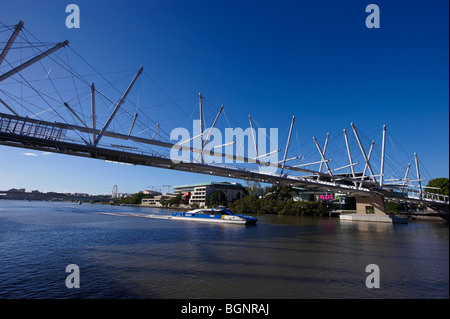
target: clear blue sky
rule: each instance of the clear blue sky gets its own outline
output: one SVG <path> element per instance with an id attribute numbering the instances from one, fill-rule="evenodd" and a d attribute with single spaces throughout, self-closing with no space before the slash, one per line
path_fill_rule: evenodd
<path id="1" fill-rule="evenodd" d="M 0 7 L 0 21 L 10 26 L 23 19 L 26 28 L 45 42 L 70 41 L 70 45 L 97 69 L 105 72 L 136 70 L 143 65 L 147 74 L 173 100 L 195 97 L 200 91 L 213 103 L 225 105 L 227 114 L 237 125 L 248 126 L 248 113 L 265 127 L 279 126 L 282 139 L 292 116 L 296 115 L 296 131 L 302 144 L 312 144 L 312 136 L 317 136 L 322 143 L 327 132 L 339 134 L 353 122 L 366 133 L 377 131 L 385 124 L 407 154 L 417 152 L 429 178 L 449 177 L 449 34 L 448 1 L 437 0 L 403 1 L 330 1 L 180 1 L 88 1 L 82 0 L 60 1 L 42 1 L 2 0 Z M 184 184 L 225 179 L 146 167 L 125 166 L 101 161 L 0 146 L 0 189 L 21 188 L 54 191 L 87 192 L 93 194 L 108 193 L 116 183 L 120 192 L 133 192 L 153 186 Z M 380 7 L 381 29 L 367 29 L 365 6 L 374 2 Z M 81 12 L 81 28 L 67 29 L 65 6 L 70 3 L 78 4 Z"/>

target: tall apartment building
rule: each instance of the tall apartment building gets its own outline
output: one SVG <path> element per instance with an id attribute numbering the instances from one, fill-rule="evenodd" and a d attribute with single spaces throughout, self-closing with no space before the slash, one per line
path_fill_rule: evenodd
<path id="1" fill-rule="evenodd" d="M 210 195 L 216 191 L 220 191 L 224 193 L 226 197 L 229 202 L 243 197 L 244 188 L 241 184 L 237 183 L 219 182 L 207 182 L 205 183 L 191 184 L 185 185 L 173 186 L 174 194 L 181 194 L 183 198 L 189 198 L 189 204 L 197 204 L 200 208 L 208 205 Z"/>

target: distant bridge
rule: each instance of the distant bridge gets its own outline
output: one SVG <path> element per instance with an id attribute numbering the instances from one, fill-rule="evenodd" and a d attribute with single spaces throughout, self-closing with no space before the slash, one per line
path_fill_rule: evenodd
<path id="1" fill-rule="evenodd" d="M 378 158 L 379 172 L 375 173 L 374 156 L 374 141 L 367 147 L 356 126 L 352 123 L 353 138 L 343 129 L 345 148 L 334 152 L 336 158 L 345 158 L 346 163 L 341 161 L 342 166 L 336 167 L 339 161 L 326 154 L 330 138 L 328 133 L 323 147 L 313 136 L 316 153 L 312 154 L 309 162 L 300 154 L 288 159 L 295 116 L 291 122 L 281 161 L 263 161 L 262 159 L 282 149 L 274 149 L 255 157 L 226 153 L 225 144 L 217 147 L 225 152 L 212 153 L 205 146 L 222 111 L 221 106 L 210 129 L 204 129 L 203 96 L 199 95 L 200 134 L 188 140 L 175 143 L 161 137 L 162 126 L 148 117 L 145 112 L 137 112 L 138 105 L 130 100 L 129 95 L 143 72 L 143 66 L 138 70 L 123 94 L 103 75 L 98 72 L 74 51 L 71 51 L 92 69 L 108 89 L 101 90 L 73 68 L 66 51 L 67 60 L 61 58 L 64 54 L 54 57 L 59 50 L 69 48 L 69 41 L 51 44 L 27 40 L 33 35 L 21 37 L 23 22 L 13 26 L 2 25 L 10 34 L 0 55 L 0 105 L 11 114 L 0 112 L 0 145 L 85 157 L 127 164 L 148 166 L 266 183 L 287 185 L 329 192 L 338 192 L 359 198 L 380 198 L 398 202 L 424 204 L 448 211 L 449 197 L 424 191 L 417 153 L 413 154 L 416 178 L 409 178 L 410 163 L 406 166 L 401 177 L 398 169 L 394 169 L 397 177 L 386 178 L 386 126 L 382 128 L 381 153 Z M 25 62 L 20 59 L 8 58 L 17 38 L 22 39 L 16 51 L 28 49 L 29 55 Z M 169 153 L 172 149 L 189 151 L 190 157 L 181 161 L 173 161 Z M 208 162 L 204 158 L 212 156 L 227 159 L 233 163 L 221 164 Z M 99 99 L 109 104 L 104 113 L 99 114 L 96 105 Z M 248 116 L 255 149 L 258 149 L 252 117 Z M 200 147 L 190 146 L 190 140 L 201 139 Z M 135 112 L 122 108 L 126 104 L 136 108 Z M 147 122 L 140 122 L 138 115 L 147 117 Z M 42 60 L 50 60 L 51 66 L 44 65 Z M 59 79 L 62 83 L 62 88 L 56 87 Z M 138 126 L 143 130 L 133 134 Z M 346 168 L 348 173 L 336 173 Z M 356 148 L 352 153 L 351 140 Z M 28 94 L 25 98 L 22 90 L 26 90 Z M 93 125 L 86 125 L 90 118 Z M 308 165 L 318 169 L 307 169 Z M 270 171 L 263 168 L 270 167 Z"/>
<path id="2" fill-rule="evenodd" d="M 99 195 L 95 196 L 87 196 L 72 194 L 67 194 L 55 192 L 50 192 L 44 193 L 35 191 L 29 192 L 14 190 L 6 190 L 4 191 L 0 190 L 0 199 L 26 200 L 53 201 L 78 201 L 101 202 L 108 202 L 112 199 L 110 196 L 103 196 Z"/>

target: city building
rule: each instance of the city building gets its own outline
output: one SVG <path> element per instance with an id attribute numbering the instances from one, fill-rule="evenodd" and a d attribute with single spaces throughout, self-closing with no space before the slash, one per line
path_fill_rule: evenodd
<path id="1" fill-rule="evenodd" d="M 154 195 L 152 196 L 162 195 L 162 193 L 158 191 L 152 190 L 144 190 L 141 192 L 145 195 Z"/>
<path id="2" fill-rule="evenodd" d="M 220 191 L 224 193 L 228 202 L 238 199 L 242 198 L 244 193 L 245 188 L 241 184 L 237 183 L 219 182 L 207 182 L 205 183 L 191 184 L 175 186 L 173 187 L 175 195 L 181 194 L 183 199 L 189 199 L 189 205 L 196 204 L 200 207 L 208 206 L 210 195 L 216 191 Z"/>
<path id="3" fill-rule="evenodd" d="M 176 197 L 176 194 L 172 194 L 164 193 L 163 194 L 159 193 L 159 195 L 154 195 L 153 198 L 143 198 L 141 204 L 145 206 L 161 207 L 163 206 L 161 202 L 162 201 L 167 201 L 174 197 Z"/>

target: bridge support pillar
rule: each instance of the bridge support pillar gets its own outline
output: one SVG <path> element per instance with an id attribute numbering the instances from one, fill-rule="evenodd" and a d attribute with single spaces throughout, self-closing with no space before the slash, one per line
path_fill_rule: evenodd
<path id="1" fill-rule="evenodd" d="M 356 206 L 357 214 L 366 214 L 385 215 L 386 211 L 384 202 L 384 198 L 381 196 L 378 196 L 374 197 L 356 197 Z"/>

